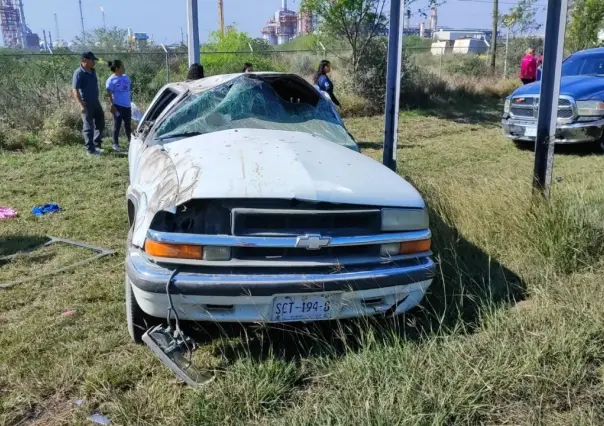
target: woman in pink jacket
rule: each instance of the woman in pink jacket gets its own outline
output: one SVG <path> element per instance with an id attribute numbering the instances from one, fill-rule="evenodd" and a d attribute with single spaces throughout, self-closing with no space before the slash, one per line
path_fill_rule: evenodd
<path id="1" fill-rule="evenodd" d="M 521 64 L 520 74 L 520 78 L 525 85 L 535 82 L 537 78 L 537 61 L 533 49 L 529 48 L 526 52 L 526 54 L 523 58 Z"/>

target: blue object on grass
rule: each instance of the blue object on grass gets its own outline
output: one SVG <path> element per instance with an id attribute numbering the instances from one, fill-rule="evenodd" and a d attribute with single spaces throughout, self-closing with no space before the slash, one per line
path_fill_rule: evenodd
<path id="1" fill-rule="evenodd" d="M 42 216 L 60 211 L 63 209 L 58 205 L 56 204 L 43 204 L 45 205 L 40 205 L 35 207 L 32 209 L 32 213 L 36 216 Z"/>

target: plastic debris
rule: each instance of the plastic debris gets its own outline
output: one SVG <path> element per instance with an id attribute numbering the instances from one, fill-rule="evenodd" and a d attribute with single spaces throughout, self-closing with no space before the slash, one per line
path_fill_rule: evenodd
<path id="1" fill-rule="evenodd" d="M 69 317 L 73 316 L 76 312 L 75 310 L 67 310 L 61 313 L 61 317 Z"/>
<path id="2" fill-rule="evenodd" d="M 110 423 L 110 419 L 97 413 L 94 414 L 88 417 L 88 420 L 98 424 L 107 425 Z"/>
<path id="3" fill-rule="evenodd" d="M 43 204 L 45 205 L 40 205 L 35 207 L 32 209 L 32 213 L 36 216 L 40 217 L 45 215 L 55 213 L 62 210 L 62 208 L 57 204 Z"/>
<path id="4" fill-rule="evenodd" d="M 131 105 L 131 116 L 135 121 L 140 122 L 142 119 L 143 115 L 142 111 L 138 108 L 136 104 L 132 102 Z"/>
<path id="5" fill-rule="evenodd" d="M 7 219 L 15 217 L 18 215 L 18 212 L 15 210 L 5 206 L 0 206 L 0 220 L 3 219 Z"/>
<path id="6" fill-rule="evenodd" d="M 80 406 L 85 402 L 81 399 L 77 400 L 76 399 L 75 404 L 78 406 Z"/>

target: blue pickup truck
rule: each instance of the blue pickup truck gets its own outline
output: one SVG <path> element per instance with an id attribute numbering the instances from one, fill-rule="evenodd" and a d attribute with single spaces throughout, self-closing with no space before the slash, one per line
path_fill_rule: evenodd
<path id="1" fill-rule="evenodd" d="M 562 76 L 558 109 L 557 115 L 556 144 L 595 143 L 604 152 L 604 48 L 595 48 L 574 53 L 565 60 L 562 67 Z M 503 134 L 516 142 L 534 142 L 536 138 L 536 128 L 538 113 L 540 86 L 540 81 L 521 87 L 515 91 L 506 99 L 502 121 Z"/>

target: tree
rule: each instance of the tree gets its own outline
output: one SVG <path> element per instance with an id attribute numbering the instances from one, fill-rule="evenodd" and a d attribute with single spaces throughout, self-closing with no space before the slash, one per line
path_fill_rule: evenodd
<path id="1" fill-rule="evenodd" d="M 572 51 L 582 50 L 590 47 L 594 47 L 598 45 L 598 33 L 604 26 L 604 1 L 600 0 L 575 0 L 571 6 L 570 23 L 567 30 L 566 39 L 566 48 Z"/>
<path id="2" fill-rule="evenodd" d="M 127 38 L 128 31 L 116 27 L 111 29 L 97 28 L 88 32 L 81 37 L 77 37 L 74 41 L 78 51 L 97 50 L 107 52 L 121 52 L 129 50 L 129 46 Z"/>
<path id="3" fill-rule="evenodd" d="M 540 29 L 542 25 L 537 22 L 536 17 L 539 8 L 536 4 L 538 0 L 519 0 L 515 7 L 510 9 L 508 13 L 501 16 L 499 21 L 509 30 L 511 37 L 522 37 L 531 34 Z"/>
<path id="4" fill-rule="evenodd" d="M 202 63 L 205 69 L 206 75 L 230 73 L 241 71 L 244 63 L 249 62 L 253 63 L 256 70 L 273 70 L 274 68 L 270 55 L 271 47 L 265 40 L 251 38 L 247 33 L 239 31 L 236 28 L 228 26 L 224 35 L 219 30 L 211 33 L 207 43 L 203 44 L 202 49 Z M 235 54 L 231 52 L 243 52 L 245 53 Z"/>
<path id="5" fill-rule="evenodd" d="M 356 72 L 363 57 L 367 52 L 372 40 L 385 32 L 388 20 L 384 13 L 387 0 L 303 0 L 300 7 L 301 11 L 311 12 L 322 18 L 321 30 L 326 34 L 337 39 L 344 38 L 352 51 L 351 60 L 352 69 Z"/>

